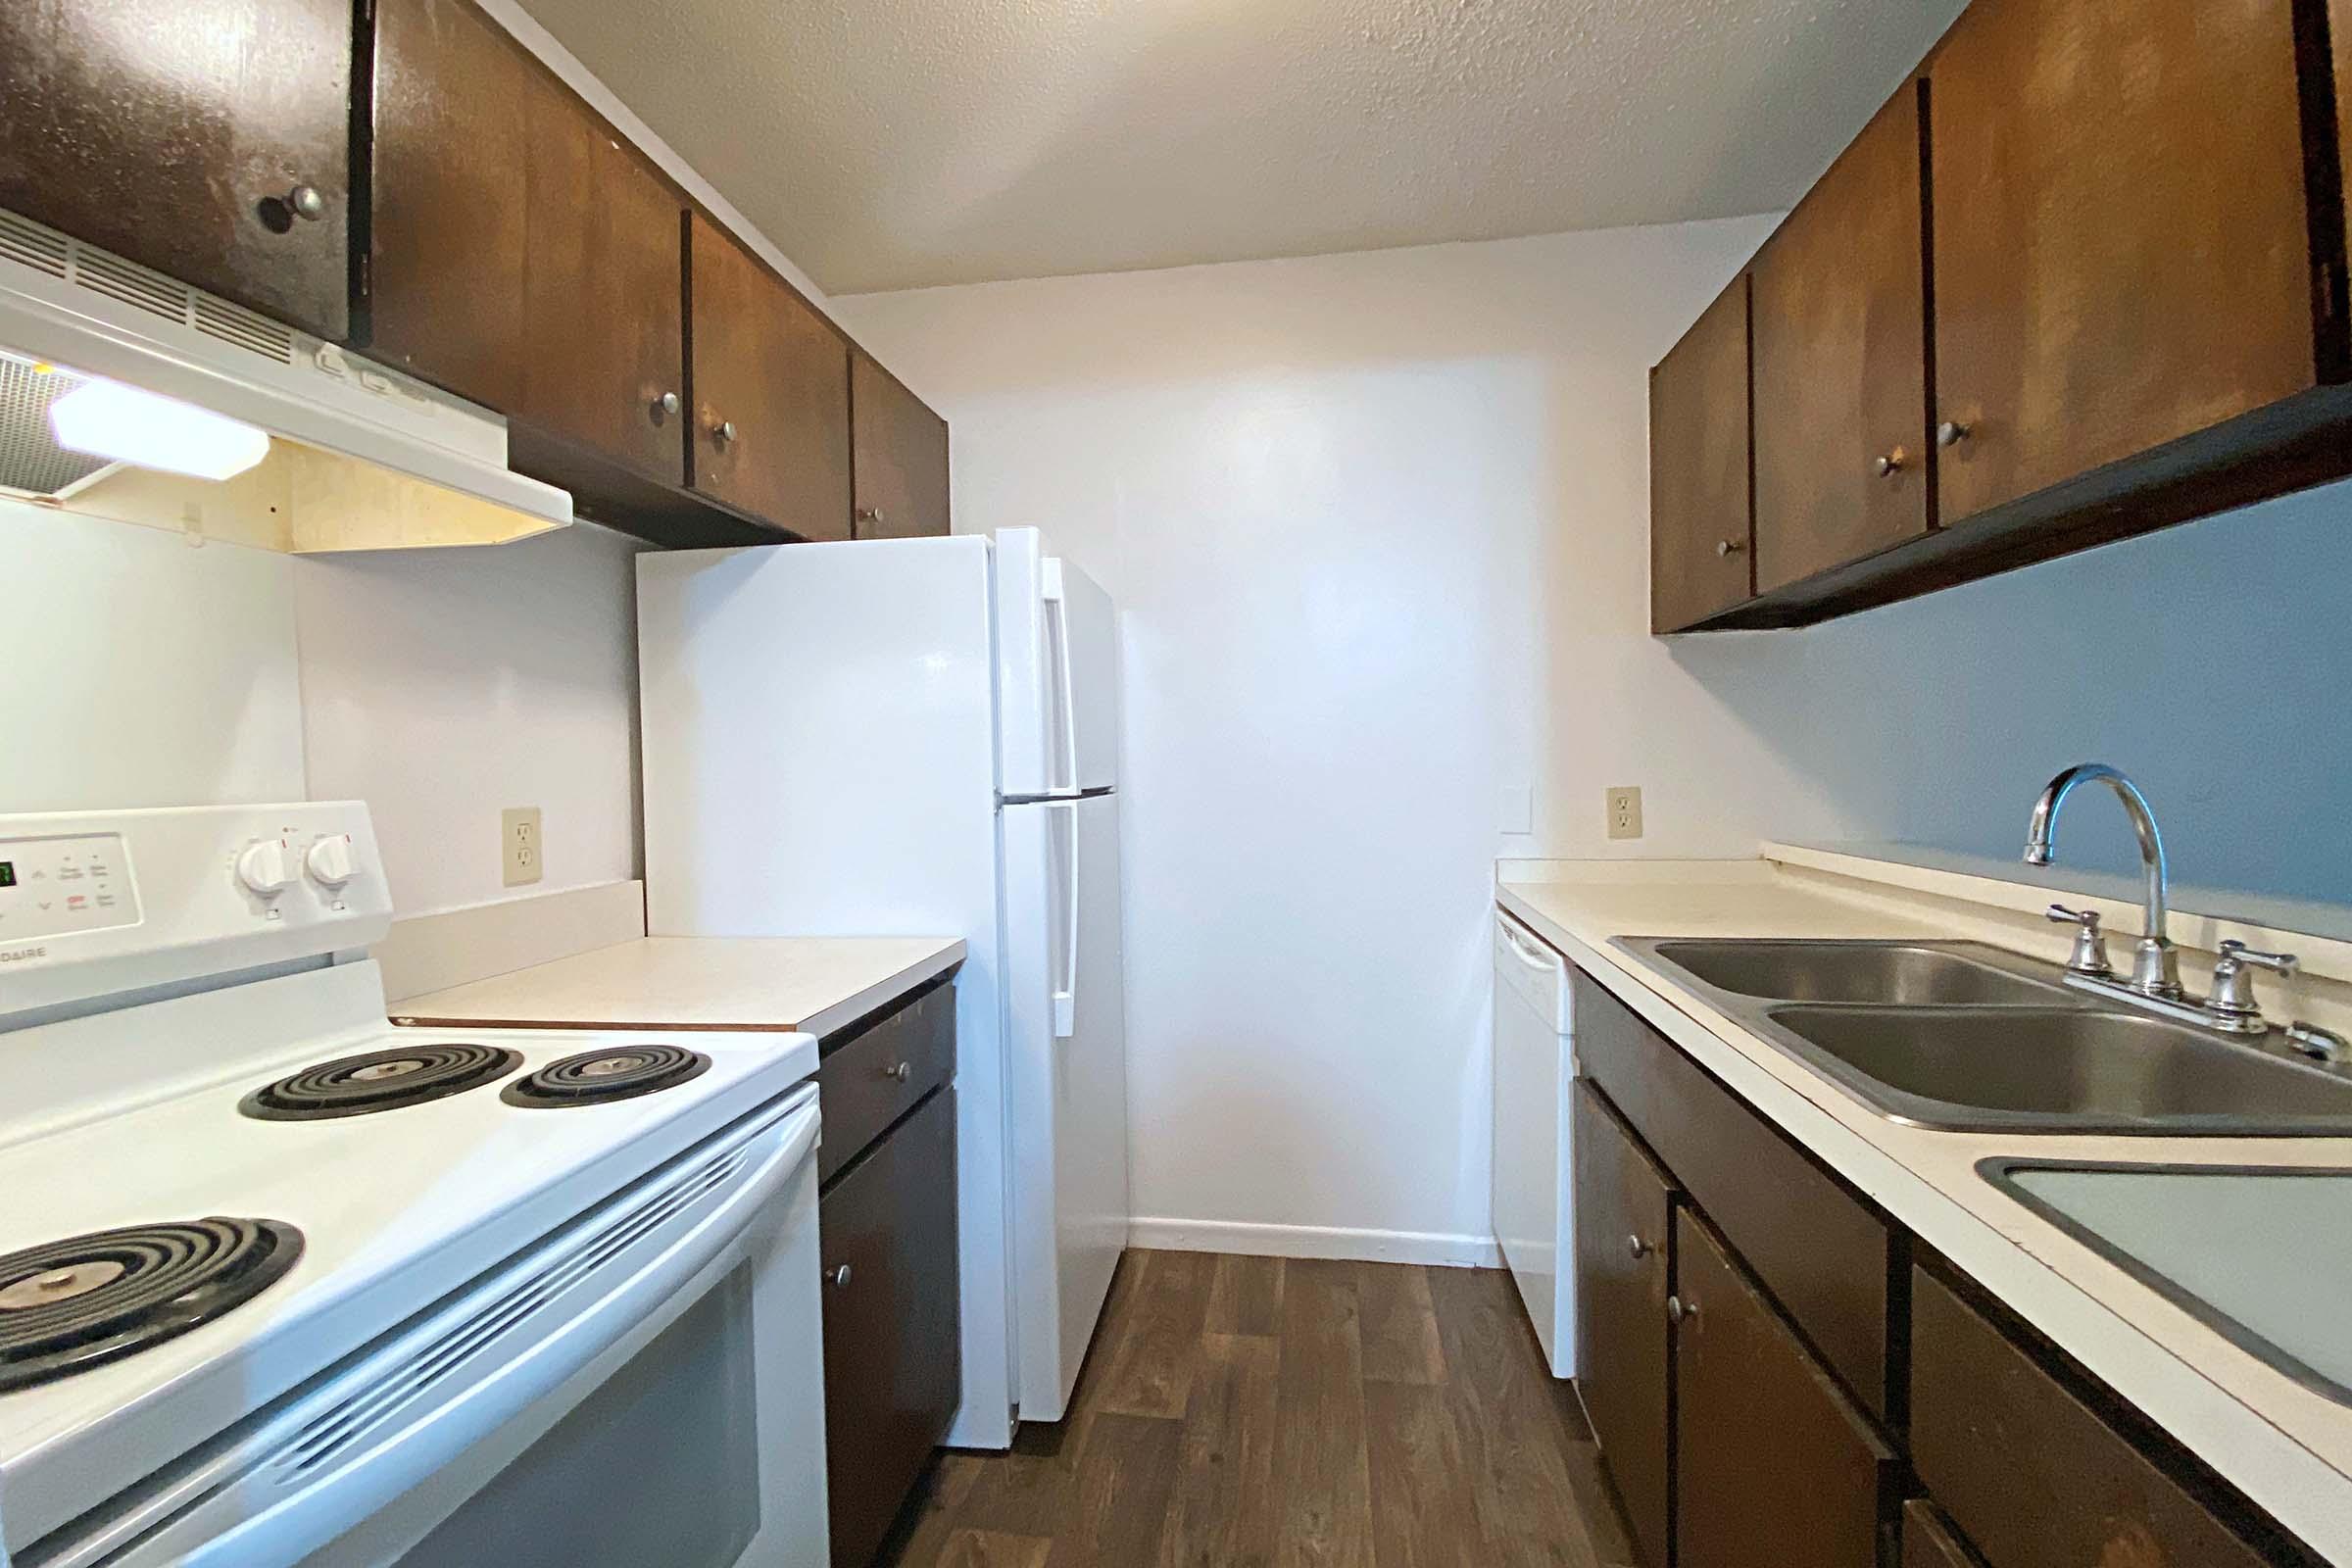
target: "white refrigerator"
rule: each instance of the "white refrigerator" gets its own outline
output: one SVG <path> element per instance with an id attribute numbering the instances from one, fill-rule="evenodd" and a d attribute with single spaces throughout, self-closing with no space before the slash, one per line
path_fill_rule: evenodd
<path id="1" fill-rule="evenodd" d="M 657 936 L 962 934 L 970 950 L 958 983 L 958 1163 L 964 1400 L 949 1440 L 956 1446 L 1006 1447 L 1016 1421 L 1062 1417 L 1127 1234 L 1129 1215 L 1117 789 L 1118 701 L 1115 612 L 1107 594 L 1076 567 L 1046 555 L 1034 528 L 994 535 L 646 554 L 637 560 L 649 930 Z"/>

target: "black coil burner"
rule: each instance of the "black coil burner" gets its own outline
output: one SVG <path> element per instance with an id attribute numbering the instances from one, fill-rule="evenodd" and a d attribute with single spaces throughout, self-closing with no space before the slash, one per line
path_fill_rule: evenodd
<path id="1" fill-rule="evenodd" d="M 308 1120 L 345 1117 L 411 1106 L 484 1085 L 512 1071 L 522 1059 L 515 1051 L 477 1045 L 441 1043 L 400 1048 L 350 1056 L 315 1065 L 252 1092 L 239 1102 L 246 1116 L 270 1120 Z"/>
<path id="2" fill-rule="evenodd" d="M 709 1055 L 671 1046 L 647 1044 L 603 1049 L 559 1059 L 508 1084 L 501 1095 L 508 1103 L 536 1109 L 595 1104 L 652 1094 L 688 1081 L 704 1073 L 711 1064 Z"/>
<path id="3" fill-rule="evenodd" d="M 252 1298 L 288 1271 L 304 1249 L 300 1231 L 278 1221 L 216 1217 L 137 1226 L 88 1234 L 0 1256 L 0 1394 L 32 1386 L 127 1355 L 210 1322 Z"/>

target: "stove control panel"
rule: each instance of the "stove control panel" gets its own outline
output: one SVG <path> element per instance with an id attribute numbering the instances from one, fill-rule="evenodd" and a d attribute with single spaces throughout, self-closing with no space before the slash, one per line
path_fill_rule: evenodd
<path id="1" fill-rule="evenodd" d="M 349 955 L 381 939 L 390 925 L 391 902 L 365 804 L 342 802 L 0 817 L 0 1021 L 13 1013 L 282 962 Z"/>
<path id="2" fill-rule="evenodd" d="M 39 938 L 137 924 L 140 918 L 137 894 L 120 833 L 101 833 L 41 838 L 0 839 L 0 947 Z"/>

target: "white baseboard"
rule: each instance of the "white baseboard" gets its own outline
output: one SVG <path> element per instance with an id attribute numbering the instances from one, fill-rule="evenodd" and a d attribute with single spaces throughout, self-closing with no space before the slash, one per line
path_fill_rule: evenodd
<path id="1" fill-rule="evenodd" d="M 1132 1247 L 1152 1250 L 1237 1253 L 1245 1255 L 1391 1262 L 1458 1267 L 1498 1268 L 1502 1261 L 1494 1239 L 1470 1235 L 1152 1217 L 1132 1218 L 1128 1238 Z"/>

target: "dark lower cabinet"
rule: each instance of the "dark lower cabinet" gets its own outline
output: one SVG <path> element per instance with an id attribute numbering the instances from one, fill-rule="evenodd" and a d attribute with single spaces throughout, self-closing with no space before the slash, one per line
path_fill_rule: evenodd
<path id="1" fill-rule="evenodd" d="M 1946 1283 L 1925 1269 L 1914 1269 L 1912 1449 L 1921 1480 L 1993 1568 L 2243 1568 L 2300 1560 L 2257 1551 L 2222 1521 L 2205 1501 Z"/>
<path id="2" fill-rule="evenodd" d="M 0 206 L 331 340 L 346 337 L 349 318 L 350 136 L 354 32 L 353 0 L 9 0 L 0 6 Z"/>
<path id="3" fill-rule="evenodd" d="M 1685 1207 L 1676 1220 L 1675 1296 L 1668 1307 L 1675 1326 L 1676 1562 L 1680 1568 L 1750 1568 L 1767 1563 L 1825 1568 L 1876 1568 L 1890 1507 L 1899 1494 L 1900 1460 L 1819 1366 L 1723 1244 L 1694 1212 Z"/>
<path id="4" fill-rule="evenodd" d="M 954 1087 L 936 1090 L 918 1108 L 840 1172 L 820 1197 L 827 1454 L 832 1562 L 836 1568 L 865 1568 L 952 1421 L 961 1396 Z"/>
<path id="5" fill-rule="evenodd" d="M 1637 1548 L 1649 1568 L 1664 1568 L 1669 1559 L 1669 1441 L 1666 1393 L 1669 1329 L 1665 1315 L 1675 1187 L 1589 1081 L 1576 1083 L 1573 1127 L 1579 1389 Z"/>
<path id="6" fill-rule="evenodd" d="M 1905 1504 L 1902 1521 L 1900 1568 L 1983 1568 L 1982 1559 L 1969 1547 L 1940 1509 L 1927 1498 L 1914 1498 Z"/>
<path id="7" fill-rule="evenodd" d="M 1935 1256 L 1590 975 L 1574 971 L 1572 1016 L 1579 1064 L 1572 1119 L 1578 1386 L 1642 1568 L 2318 1568 L 2320 1559 L 2236 1490 Z"/>

